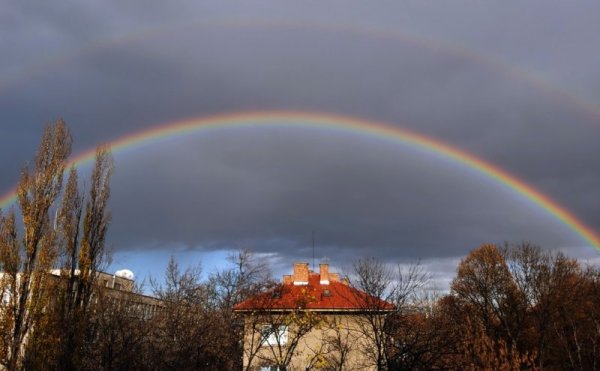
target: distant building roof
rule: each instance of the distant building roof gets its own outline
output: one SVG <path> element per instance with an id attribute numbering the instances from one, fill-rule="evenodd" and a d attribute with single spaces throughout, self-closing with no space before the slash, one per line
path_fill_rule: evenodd
<path id="1" fill-rule="evenodd" d="M 384 312 L 393 310 L 395 305 L 369 295 L 348 285 L 346 281 L 340 283 L 338 274 L 328 273 L 328 264 L 321 264 L 319 273 L 308 271 L 308 263 L 295 263 L 293 276 L 284 276 L 284 282 L 274 289 L 243 301 L 234 306 L 234 311 L 256 311 L 305 309 L 319 311 L 379 311 Z"/>

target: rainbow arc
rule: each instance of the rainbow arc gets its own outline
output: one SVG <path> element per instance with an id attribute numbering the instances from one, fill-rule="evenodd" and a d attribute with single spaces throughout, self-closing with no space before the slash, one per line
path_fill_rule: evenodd
<path id="1" fill-rule="evenodd" d="M 563 206 L 532 186 L 501 168 L 447 143 L 421 134 L 380 122 L 342 115 L 291 111 L 255 111 L 206 116 L 168 123 L 120 137 L 108 143 L 114 153 L 152 144 L 167 137 L 181 136 L 190 133 L 251 127 L 295 127 L 307 129 L 333 129 L 400 144 L 432 154 L 436 154 L 469 168 L 502 185 L 534 204 L 568 227 L 593 247 L 600 250 L 600 238 L 596 232 Z M 71 159 L 69 165 L 79 166 L 93 161 L 96 149 L 90 149 Z M 14 189 L 0 197 L 0 207 L 5 207 L 16 201 L 16 191 Z"/>

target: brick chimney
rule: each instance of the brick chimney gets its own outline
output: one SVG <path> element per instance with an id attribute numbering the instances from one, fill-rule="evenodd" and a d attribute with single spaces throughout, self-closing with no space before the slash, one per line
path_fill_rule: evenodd
<path id="1" fill-rule="evenodd" d="M 319 263 L 320 273 L 320 284 L 323 285 L 329 285 L 330 282 L 329 277 L 329 268 L 328 264 L 324 263 L 320 264 Z"/>
<path id="2" fill-rule="evenodd" d="M 339 273 L 329 273 L 329 278 L 330 282 L 339 282 L 340 280 L 340 278 Z"/>
<path id="3" fill-rule="evenodd" d="M 309 271 L 309 264 L 307 263 L 294 263 L 293 282 L 293 284 L 297 286 L 302 285 L 308 285 Z"/>

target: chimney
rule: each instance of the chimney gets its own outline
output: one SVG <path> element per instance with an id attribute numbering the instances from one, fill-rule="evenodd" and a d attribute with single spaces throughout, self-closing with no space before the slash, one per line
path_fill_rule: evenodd
<path id="1" fill-rule="evenodd" d="M 293 282 L 293 284 L 297 286 L 302 285 L 308 285 L 309 269 L 309 264 L 307 263 L 294 263 Z"/>
<path id="2" fill-rule="evenodd" d="M 329 278 L 330 282 L 339 282 L 340 280 L 340 278 L 339 273 L 329 273 Z"/>
<path id="3" fill-rule="evenodd" d="M 319 263 L 320 273 L 320 284 L 323 285 L 329 285 L 330 281 L 329 280 L 329 268 L 328 264 L 324 263 L 320 264 Z"/>
<path id="4" fill-rule="evenodd" d="M 293 282 L 293 278 L 292 275 L 284 275 L 283 278 L 283 283 L 286 284 L 291 284 Z"/>

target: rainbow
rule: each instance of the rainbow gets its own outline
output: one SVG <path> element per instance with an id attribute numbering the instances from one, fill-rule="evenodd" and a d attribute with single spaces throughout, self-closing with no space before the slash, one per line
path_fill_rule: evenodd
<path id="1" fill-rule="evenodd" d="M 0 91 L 9 89 L 16 85 L 48 70 L 59 66 L 75 58 L 126 45 L 130 43 L 165 34 L 170 32 L 226 29 L 265 28 L 300 30 L 318 30 L 324 32 L 345 34 L 353 36 L 364 36 L 379 40 L 387 40 L 406 44 L 461 58 L 487 68 L 494 73 L 505 76 L 516 81 L 522 81 L 534 87 L 547 96 L 571 107 L 596 120 L 600 120 L 600 108 L 597 103 L 578 95 L 559 86 L 538 73 L 518 66 L 482 53 L 463 45 L 443 40 L 439 40 L 405 32 L 395 31 L 369 25 L 361 25 L 350 23 L 336 23 L 313 20 L 268 19 L 254 18 L 227 18 L 218 20 L 171 24 L 139 30 L 116 38 L 95 40 L 84 47 L 50 57 L 29 65 L 5 78 L 0 78 Z"/>
<path id="2" fill-rule="evenodd" d="M 259 111 L 255 112 L 242 112 L 207 116 L 168 123 L 120 137 L 108 144 L 114 153 L 151 144 L 168 137 L 175 137 L 196 132 L 209 132 L 214 130 L 268 127 L 292 127 L 337 130 L 402 144 L 431 153 L 436 154 L 474 170 L 508 188 L 535 204 L 568 227 L 595 248 L 600 249 L 600 237 L 573 214 L 555 201 L 530 185 L 504 170 L 484 160 L 444 142 L 427 136 L 380 122 L 342 115 L 288 111 Z M 96 149 L 90 149 L 76 156 L 69 161 L 68 165 L 79 166 L 93 161 Z M 0 197 L 0 207 L 10 206 L 16 199 L 16 190 L 14 189 Z"/>

